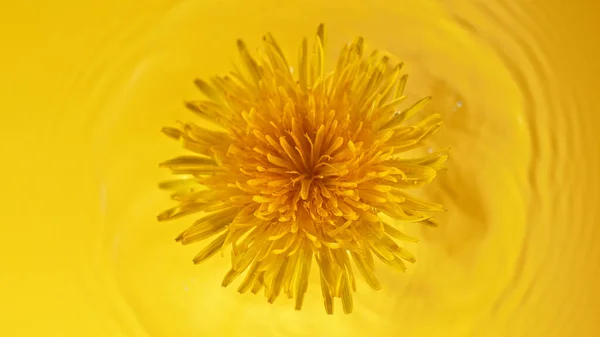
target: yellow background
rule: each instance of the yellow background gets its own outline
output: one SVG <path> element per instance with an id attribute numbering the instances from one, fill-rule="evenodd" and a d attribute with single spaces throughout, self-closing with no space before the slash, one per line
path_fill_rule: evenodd
<path id="1" fill-rule="evenodd" d="M 181 336 L 566 336 L 600 337 L 600 292 L 596 285 L 600 271 L 599 180 L 598 88 L 600 49 L 600 5 L 595 0 L 560 1 L 280 1 L 156 0 L 142 1 L 0 0 L 0 142 L 2 189 L 0 208 L 0 336 L 35 336 Z M 197 97 L 191 80 L 225 72 L 235 60 L 235 41 L 239 36 L 255 47 L 265 32 L 273 32 L 291 58 L 295 56 L 301 37 L 312 34 L 320 22 L 327 24 L 329 61 L 333 61 L 341 45 L 356 35 L 363 35 L 370 47 L 388 50 L 407 62 L 410 78 L 407 91 L 413 96 L 434 95 L 433 109 L 445 115 L 446 127 L 436 138 L 436 145 L 453 147 L 448 169 L 426 193 L 450 208 L 440 219 L 441 228 L 417 233 L 423 240 L 413 248 L 419 261 L 405 276 L 380 268 L 383 290 L 375 293 L 360 283 L 353 315 L 324 315 L 317 284 L 311 284 L 304 311 L 296 312 L 285 298 L 270 306 L 261 296 L 238 295 L 233 288 L 220 288 L 220 280 L 227 268 L 227 259 L 215 258 L 197 267 L 190 262 L 199 246 L 180 247 L 172 240 L 190 221 L 157 224 L 154 215 L 169 205 L 167 196 L 157 190 L 156 183 L 167 175 L 156 167 L 158 162 L 178 154 L 179 148 L 160 134 L 160 127 L 193 118 L 181 106 L 182 100 Z"/>

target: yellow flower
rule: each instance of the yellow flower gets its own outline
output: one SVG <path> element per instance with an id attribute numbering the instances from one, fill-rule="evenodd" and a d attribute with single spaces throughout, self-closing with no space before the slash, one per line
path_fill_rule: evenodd
<path id="1" fill-rule="evenodd" d="M 161 163 L 179 177 L 160 186 L 174 191 L 172 197 L 180 204 L 158 215 L 160 221 L 200 212 L 205 213 L 177 237 L 177 241 L 187 244 L 214 238 L 193 260 L 198 263 L 227 248 L 231 248 L 231 269 L 222 281 L 224 287 L 244 273 L 238 292 L 263 290 L 269 302 L 273 302 L 282 292 L 295 300 L 295 309 L 301 310 L 313 258 L 319 266 L 322 293 L 327 314 L 333 313 L 333 298 L 340 298 L 345 314 L 353 311 L 352 293 L 356 291 L 355 274 L 356 269 L 369 286 L 377 290 L 380 285 L 374 273 L 374 256 L 394 268 L 405 271 L 405 261 L 415 262 L 415 257 L 395 241 L 417 241 L 398 230 L 389 219 L 436 225 L 428 212 L 443 210 L 441 206 L 421 201 L 407 194 L 404 190 L 429 183 L 448 157 L 444 151 L 430 153 L 421 158 L 406 158 L 405 152 L 419 147 L 442 123 L 440 115 L 432 114 L 413 124 L 405 123 L 426 105 L 430 98 L 424 98 L 401 110 L 407 76 L 401 74 L 402 64 L 392 64 L 389 56 L 376 52 L 366 59 L 362 37 L 344 46 L 333 71 L 325 73 L 324 58 L 325 34 L 323 24 L 318 29 L 313 50 L 310 54 L 307 39 L 302 42 L 298 66 L 293 68 L 271 35 L 265 35 L 259 57 L 251 56 L 245 44 L 238 40 L 238 47 L 243 63 L 243 70 L 234 70 L 229 76 L 212 78 L 210 83 L 197 79 L 196 85 L 208 99 L 187 102 L 186 106 L 200 117 L 200 124 L 183 123 L 177 128 L 163 128 L 164 133 L 180 142 L 184 148 L 194 153 Z"/>

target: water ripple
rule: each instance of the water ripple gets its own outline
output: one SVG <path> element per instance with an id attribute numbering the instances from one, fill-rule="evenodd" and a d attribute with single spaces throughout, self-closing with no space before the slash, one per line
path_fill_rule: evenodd
<path id="1" fill-rule="evenodd" d="M 162 177 L 155 164 L 178 149 L 168 146 L 158 131 L 162 125 L 189 118 L 179 106 L 181 100 L 196 95 L 190 82 L 196 76 L 212 75 L 228 69 L 224 56 L 232 54 L 235 35 L 257 39 L 265 26 L 277 34 L 278 28 L 300 39 L 305 20 L 261 17 L 228 26 L 223 21 L 235 8 L 219 6 L 218 1 L 209 3 L 211 18 L 199 1 L 183 1 L 150 18 L 138 17 L 125 25 L 113 22 L 98 34 L 96 44 L 105 46 L 84 65 L 73 65 L 82 71 L 65 80 L 61 95 L 87 95 L 82 110 L 94 112 L 76 117 L 78 122 L 66 121 L 64 127 L 80 126 L 93 151 L 102 228 L 92 233 L 93 249 L 102 251 L 97 264 L 110 275 L 99 281 L 112 300 L 113 315 L 126 336 L 156 336 L 229 333 L 240 336 L 258 328 L 277 336 L 338 335 L 365 332 L 386 336 L 400 324 L 404 335 L 481 336 L 493 325 L 498 336 L 519 335 L 510 323 L 524 320 L 527 313 L 545 305 L 544 320 L 559 319 L 559 308 L 551 309 L 551 302 L 569 306 L 565 291 L 553 295 L 553 289 L 570 281 L 565 270 L 584 270 L 576 245 L 562 245 L 561 240 L 577 240 L 588 248 L 596 232 L 589 226 L 568 226 L 567 220 L 585 222 L 575 188 L 583 188 L 589 173 L 584 167 L 585 141 L 590 134 L 590 125 L 580 125 L 575 113 L 584 109 L 569 88 L 560 85 L 560 76 L 548 54 L 551 43 L 541 27 L 552 26 L 529 6 L 509 3 L 471 5 L 457 0 L 450 6 L 434 2 L 412 3 L 399 10 L 381 11 L 386 5 L 348 7 L 346 15 L 366 18 L 355 24 L 344 21 L 338 10 L 312 3 L 302 10 L 327 22 L 339 23 L 341 28 L 331 25 L 331 43 L 345 40 L 350 32 L 363 30 L 373 46 L 382 46 L 406 60 L 411 71 L 410 94 L 435 94 L 432 109 L 443 112 L 447 126 L 434 141 L 454 147 L 449 168 L 429 194 L 448 205 L 450 211 L 441 217 L 442 225 L 438 230 L 422 232 L 417 266 L 406 276 L 380 270 L 386 291 L 374 293 L 362 288 L 356 296 L 356 313 L 351 316 L 320 317 L 309 311 L 322 306 L 314 286 L 307 297 L 307 310 L 296 314 L 284 300 L 268 307 L 261 298 L 236 295 L 234 290 L 219 288 L 225 261 L 217 259 L 197 267 L 188 262 L 197 247 L 176 247 L 171 240 L 186 223 L 156 224 L 153 215 L 167 203 L 153 185 Z M 245 317 L 236 328 L 227 322 L 230 316 Z M 573 264 L 551 267 L 566 254 Z M 166 322 L 162 311 L 171 311 L 179 319 Z M 232 49 L 217 40 L 231 37 Z M 561 316 L 563 326 L 570 326 L 566 320 L 573 316 Z"/>

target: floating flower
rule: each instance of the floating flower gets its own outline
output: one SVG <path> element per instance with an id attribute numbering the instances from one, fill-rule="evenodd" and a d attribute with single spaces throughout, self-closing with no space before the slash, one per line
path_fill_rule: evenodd
<path id="1" fill-rule="evenodd" d="M 299 64 L 293 69 L 272 36 L 265 35 L 260 56 L 252 57 L 243 41 L 236 42 L 243 62 L 243 70 L 232 71 L 229 76 L 211 78 L 210 82 L 196 80 L 195 84 L 208 99 L 187 102 L 186 106 L 200 118 L 201 123 L 183 123 L 177 128 L 166 127 L 162 131 L 193 153 L 163 162 L 160 166 L 170 169 L 178 178 L 161 184 L 162 188 L 172 190 L 178 205 L 160 214 L 158 220 L 166 220 L 201 212 L 201 217 L 176 238 L 178 242 L 189 244 L 211 238 L 210 242 L 193 260 L 199 263 L 228 248 L 231 252 L 231 268 L 223 280 L 223 287 L 243 275 L 238 291 L 258 293 L 262 289 L 271 304 L 282 292 L 295 300 L 295 309 L 301 309 L 313 260 L 317 262 L 326 313 L 333 314 L 333 298 L 340 298 L 345 314 L 353 310 L 352 293 L 356 291 L 356 270 L 372 289 L 381 287 L 374 273 L 374 256 L 393 268 L 404 271 L 406 262 L 415 262 L 415 257 L 396 242 L 417 240 L 402 233 L 387 219 L 436 225 L 429 212 L 444 210 L 441 206 L 418 200 L 405 192 L 409 189 L 425 185 L 432 180 L 447 158 L 445 151 L 435 152 L 419 158 L 407 158 L 404 152 L 420 147 L 442 124 L 440 114 L 432 114 L 410 125 L 406 122 L 429 102 L 429 96 L 402 110 L 407 76 L 401 74 L 402 64 L 391 64 L 390 57 L 376 52 L 366 59 L 362 37 L 344 46 L 333 71 L 325 73 L 324 58 L 325 34 L 323 24 L 318 28 L 314 50 L 310 53 L 306 38 L 300 48 Z"/>

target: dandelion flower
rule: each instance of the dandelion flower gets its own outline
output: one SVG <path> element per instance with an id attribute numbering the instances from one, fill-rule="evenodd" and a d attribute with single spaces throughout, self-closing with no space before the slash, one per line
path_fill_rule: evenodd
<path id="1" fill-rule="evenodd" d="M 227 76 L 194 82 L 207 99 L 186 102 L 186 106 L 199 117 L 199 123 L 182 123 L 176 128 L 166 127 L 162 131 L 192 153 L 163 162 L 160 166 L 170 169 L 178 178 L 162 183 L 161 187 L 172 191 L 172 198 L 179 204 L 157 216 L 162 221 L 200 212 L 199 218 L 175 239 L 184 244 L 211 239 L 192 261 L 199 263 L 226 249 L 231 249 L 231 268 L 224 278 L 222 286 L 227 286 L 238 277 L 242 279 L 238 288 L 239 293 L 263 291 L 271 304 L 282 293 L 295 300 L 295 309 L 301 310 L 313 261 L 317 262 L 325 311 L 332 315 L 334 298 L 340 298 L 344 313 L 352 312 L 357 273 L 374 290 L 381 288 L 375 274 L 375 257 L 391 267 L 404 271 L 406 262 L 415 262 L 415 257 L 397 242 L 415 240 L 399 231 L 389 219 L 435 225 L 430 212 L 443 210 L 441 206 L 418 200 L 407 193 L 408 189 L 421 186 L 431 181 L 447 158 L 445 151 L 434 152 L 419 158 L 406 157 L 406 152 L 421 146 L 442 124 L 440 114 L 432 114 L 412 124 L 406 122 L 428 103 L 428 96 L 402 110 L 407 76 L 401 74 L 402 64 L 392 64 L 389 56 L 376 52 L 365 58 L 363 38 L 359 38 L 343 47 L 333 71 L 326 73 L 324 62 L 325 32 L 322 24 L 318 29 L 312 53 L 305 38 L 302 43 L 298 63 L 294 69 L 272 36 L 265 35 L 259 56 L 253 57 L 242 40 L 236 43 L 244 65 Z"/>

